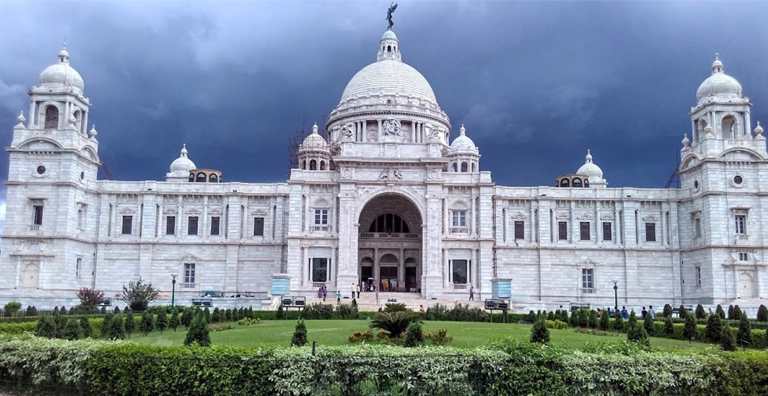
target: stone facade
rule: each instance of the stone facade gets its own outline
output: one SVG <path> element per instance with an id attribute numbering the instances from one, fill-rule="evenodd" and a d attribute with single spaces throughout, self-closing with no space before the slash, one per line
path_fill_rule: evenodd
<path id="1" fill-rule="evenodd" d="M 679 189 L 608 188 L 602 172 L 588 153 L 585 164 L 557 187 L 496 187 L 489 172 L 480 170 L 480 152 L 463 127 L 450 145 L 451 125 L 424 76 L 401 60 L 400 42 L 390 29 L 379 42 L 377 60 L 353 77 L 326 123 L 327 140 L 314 128 L 299 149 L 298 164 L 285 184 L 222 183 L 221 172 L 196 168 L 184 147 L 163 181 L 126 182 L 96 179 L 99 165 L 97 130 L 86 128 L 90 102 L 83 96 L 84 82 L 70 64 L 66 48 L 31 91 L 30 120 L 20 114 L 10 147 L 6 221 L 0 260 L 0 298 L 44 307 L 76 303 L 74 295 L 82 287 L 97 288 L 112 296 L 130 280 L 141 278 L 159 286 L 168 299 L 173 275 L 177 276 L 177 299 L 182 305 L 209 290 L 224 293 L 228 305 L 258 305 L 271 299 L 274 285 L 287 279 L 290 295 L 312 295 L 322 286 L 347 293 L 353 283 L 374 284 L 381 289 L 418 293 L 425 299 L 466 299 L 471 289 L 478 300 L 490 297 L 494 279 L 511 279 L 512 301 L 546 307 L 571 304 L 612 305 L 616 286 L 620 305 L 706 304 L 768 295 L 768 273 L 765 258 L 768 235 L 761 227 L 768 216 L 768 154 L 760 125 L 751 134 L 750 104 L 735 79 L 724 74 L 719 59 L 713 65 L 713 74 L 699 87 L 697 106 L 691 109 L 692 137 L 682 141 Z"/>

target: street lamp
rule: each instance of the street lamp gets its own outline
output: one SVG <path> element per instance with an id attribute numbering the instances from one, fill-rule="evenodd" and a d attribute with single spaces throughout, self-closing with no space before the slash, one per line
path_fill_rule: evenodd
<path id="1" fill-rule="evenodd" d="M 618 293 L 617 295 L 618 288 L 617 284 L 618 282 L 617 280 L 613 280 L 614 286 L 613 288 L 614 290 L 615 303 L 614 310 L 616 312 L 618 312 Z"/>
<path id="2" fill-rule="evenodd" d="M 173 273 L 171 274 L 172 278 L 172 296 L 171 313 L 172 316 L 175 312 L 175 307 L 174 309 L 175 301 L 175 289 L 177 273 Z"/>

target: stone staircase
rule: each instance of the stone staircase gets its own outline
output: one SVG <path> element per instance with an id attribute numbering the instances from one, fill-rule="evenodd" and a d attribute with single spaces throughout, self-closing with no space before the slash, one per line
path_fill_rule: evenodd
<path id="1" fill-rule="evenodd" d="M 426 299 L 416 293 L 394 292 L 380 292 L 378 302 L 376 299 L 376 293 L 368 292 L 361 292 L 359 298 L 355 298 L 359 311 L 377 311 L 381 306 L 382 308 L 388 303 L 401 303 L 418 312 L 421 306 L 425 309 L 438 303 L 451 307 L 457 303 L 468 304 L 474 307 L 483 308 L 485 304 L 481 301 L 460 301 L 453 299 Z M 341 303 L 348 304 L 352 302 L 351 292 L 342 295 Z M 322 298 L 315 297 L 307 297 L 307 304 L 318 302 L 322 302 Z M 332 297 L 329 293 L 325 303 L 335 305 L 336 301 L 335 295 Z"/>

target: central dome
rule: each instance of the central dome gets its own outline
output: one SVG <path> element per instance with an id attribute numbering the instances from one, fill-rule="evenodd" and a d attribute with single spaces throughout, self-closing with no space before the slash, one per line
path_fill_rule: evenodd
<path id="1" fill-rule="evenodd" d="M 390 59 L 384 59 L 366 66 L 355 75 L 346 86 L 341 99 L 342 102 L 360 95 L 384 93 L 389 94 L 397 94 L 405 96 L 418 96 L 437 104 L 436 98 L 431 86 L 422 74 L 409 65 L 398 60 Z"/>

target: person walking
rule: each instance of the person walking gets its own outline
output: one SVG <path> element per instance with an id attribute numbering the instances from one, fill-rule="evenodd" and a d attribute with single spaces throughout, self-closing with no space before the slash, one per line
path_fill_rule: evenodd
<path id="1" fill-rule="evenodd" d="M 337 290 L 337 305 L 340 305 L 341 301 L 341 291 L 339 290 Z"/>
<path id="2" fill-rule="evenodd" d="M 652 305 L 649 305 L 649 310 L 648 314 L 652 317 L 650 318 L 654 320 L 656 319 L 656 315 L 655 310 L 654 310 Z"/>
<path id="3" fill-rule="evenodd" d="M 351 298 L 355 298 L 356 285 L 357 284 L 353 283 L 351 285 Z"/>
<path id="4" fill-rule="evenodd" d="M 474 301 L 474 293 L 473 286 L 471 286 L 469 295 L 469 299 L 470 301 Z"/>
<path id="5" fill-rule="evenodd" d="M 621 312 L 622 317 L 625 321 L 628 317 L 628 311 L 627 311 L 625 306 L 623 306 Z"/>
<path id="6" fill-rule="evenodd" d="M 641 319 L 643 319 L 644 320 L 647 315 L 647 312 L 645 307 L 643 307 L 641 313 Z"/>
<path id="7" fill-rule="evenodd" d="M 325 286 L 323 286 L 322 290 L 322 294 L 323 302 L 327 301 L 326 300 L 327 294 L 327 287 Z"/>
<path id="8" fill-rule="evenodd" d="M 357 298 L 360 298 L 360 289 L 361 289 L 360 285 L 357 285 L 356 288 L 357 294 Z"/>

